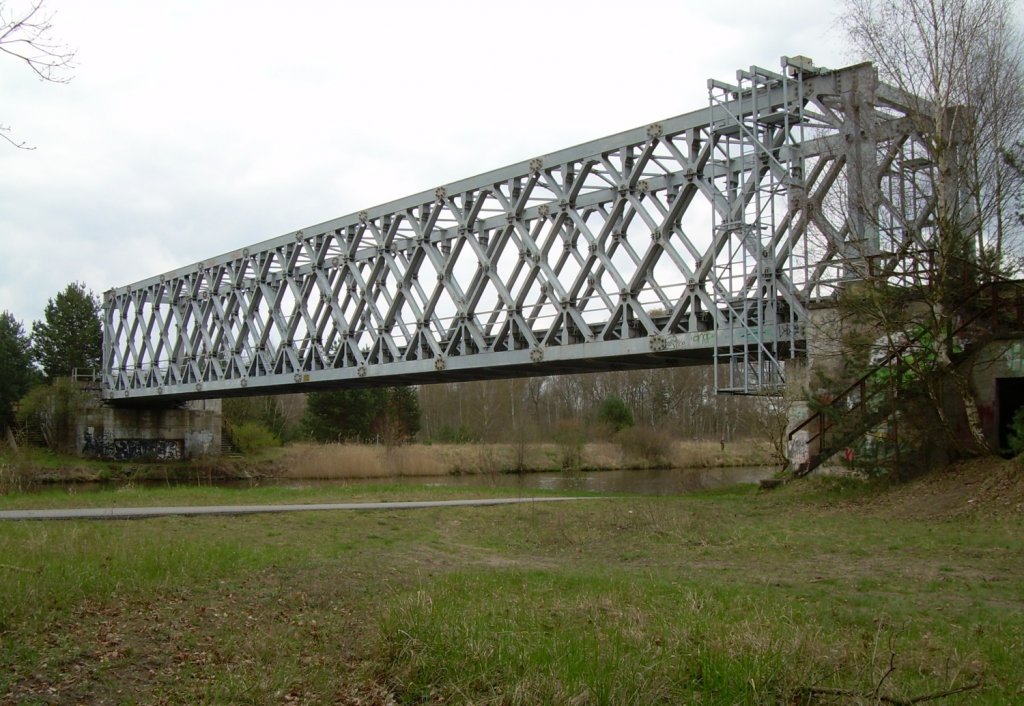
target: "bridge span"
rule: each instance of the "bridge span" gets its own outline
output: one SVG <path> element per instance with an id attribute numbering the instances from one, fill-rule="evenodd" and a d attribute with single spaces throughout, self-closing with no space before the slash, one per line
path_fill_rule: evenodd
<path id="1" fill-rule="evenodd" d="M 832 294 L 837 284 L 875 268 L 893 283 L 920 276 L 912 253 L 927 246 L 932 230 L 934 165 L 912 126 L 914 99 L 880 82 L 870 63 L 827 71 L 803 57 L 783 57 L 779 71 L 753 66 L 736 74 L 735 83 L 708 80 L 708 104 L 696 111 L 531 159 L 289 233 L 104 293 L 103 396 L 123 404 L 145 404 L 345 386 L 401 384 L 691 364 L 716 364 L 716 388 L 725 393 L 772 393 L 784 382 L 786 361 L 805 355 L 811 308 Z"/>

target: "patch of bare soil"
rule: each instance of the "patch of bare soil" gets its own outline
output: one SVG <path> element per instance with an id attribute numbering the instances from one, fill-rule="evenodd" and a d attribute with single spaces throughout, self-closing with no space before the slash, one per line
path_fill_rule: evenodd
<path id="1" fill-rule="evenodd" d="M 965 461 L 944 469 L 939 469 L 904 484 L 895 485 L 871 501 L 871 505 L 885 515 L 906 518 L 926 518 L 937 519 L 959 517 L 975 514 L 987 516 L 1024 516 L 1024 459 L 1004 459 L 994 456 Z"/>

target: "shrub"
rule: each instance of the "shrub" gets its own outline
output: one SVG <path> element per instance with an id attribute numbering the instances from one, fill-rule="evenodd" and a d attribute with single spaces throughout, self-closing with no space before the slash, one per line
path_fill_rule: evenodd
<path id="1" fill-rule="evenodd" d="M 24 468 L 14 462 L 9 462 L 0 458 L 0 495 L 5 495 L 9 493 L 22 491 L 28 485 L 28 478 Z"/>
<path id="2" fill-rule="evenodd" d="M 281 397 L 277 396 L 255 396 L 251 397 L 232 398 L 224 399 L 222 403 L 222 415 L 225 422 L 232 427 L 249 422 L 256 422 L 261 424 L 270 431 L 282 442 L 287 441 L 294 437 L 297 432 L 296 425 L 291 422 L 285 413 Z"/>
<path id="3" fill-rule="evenodd" d="M 55 379 L 50 385 L 42 385 L 34 388 L 21 400 L 17 414 L 19 423 L 25 426 L 29 433 L 43 439 L 47 447 L 55 451 L 72 452 L 76 451 L 75 422 L 83 410 L 85 397 L 74 382 L 66 378 Z"/>
<path id="4" fill-rule="evenodd" d="M 583 427 L 577 422 L 564 420 L 559 422 L 555 431 L 554 438 L 559 450 L 560 462 L 562 470 L 579 470 L 582 465 L 582 453 L 585 442 L 585 435 Z"/>
<path id="5" fill-rule="evenodd" d="M 673 440 L 669 434 L 649 427 L 634 427 L 620 430 L 615 438 L 625 455 L 632 459 L 640 461 L 645 467 L 652 468 L 667 467 L 671 465 L 670 459 L 672 455 Z"/>
<path id="6" fill-rule="evenodd" d="M 281 441 L 261 422 L 248 421 L 236 425 L 232 425 L 229 433 L 234 444 L 241 453 L 248 455 L 254 454 L 269 448 L 279 446 Z"/>
<path id="7" fill-rule="evenodd" d="M 478 440 L 469 428 L 462 424 L 457 427 L 453 427 L 446 423 L 439 430 L 436 435 L 434 440 L 440 443 L 459 444 L 464 444 L 473 443 Z"/>
<path id="8" fill-rule="evenodd" d="M 1021 454 L 1024 450 L 1024 407 L 1020 407 L 1014 414 L 1011 421 L 1008 439 L 1009 449 L 1014 456 Z"/>

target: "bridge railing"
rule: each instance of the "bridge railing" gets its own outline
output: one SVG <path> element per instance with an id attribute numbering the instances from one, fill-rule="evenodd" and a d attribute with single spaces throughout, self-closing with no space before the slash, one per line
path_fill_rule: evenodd
<path id="1" fill-rule="evenodd" d="M 102 383 L 103 379 L 103 370 L 95 368 L 73 368 L 70 377 L 72 381 L 79 383 Z"/>

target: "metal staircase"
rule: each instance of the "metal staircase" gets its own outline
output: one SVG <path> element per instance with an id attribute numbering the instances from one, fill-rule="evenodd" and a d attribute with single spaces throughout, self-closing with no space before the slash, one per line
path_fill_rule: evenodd
<path id="1" fill-rule="evenodd" d="M 922 331 L 893 349 L 886 359 L 874 366 L 789 432 L 788 439 L 791 444 L 799 433 L 807 432 L 808 462 L 793 471 L 799 476 L 806 475 L 851 444 L 887 422 L 888 426 L 884 439 L 892 445 L 895 454 L 899 453 L 899 413 L 908 395 L 907 390 L 913 379 L 908 363 L 909 358 L 922 348 L 922 339 L 928 332 Z M 963 349 L 957 356 L 962 360 L 981 344 L 996 337 L 1024 332 L 1024 281 L 999 280 L 984 284 L 963 299 L 963 303 L 952 316 L 956 328 L 949 334 L 964 343 Z"/>

